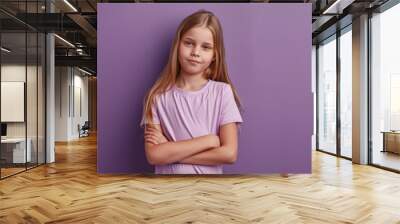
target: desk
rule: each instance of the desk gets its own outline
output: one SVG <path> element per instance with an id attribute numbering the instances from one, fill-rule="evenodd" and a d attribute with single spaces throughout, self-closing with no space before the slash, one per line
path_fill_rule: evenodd
<path id="1" fill-rule="evenodd" d="M 380 133 L 383 133 L 383 148 L 382 152 L 390 152 L 400 154 L 400 131 L 384 131 Z"/>
<path id="2" fill-rule="evenodd" d="M 2 159 L 6 159 L 6 163 L 20 163 L 31 162 L 31 146 L 32 142 L 30 138 L 26 138 L 28 143 L 25 152 L 25 138 L 7 138 L 5 139 L 1 139 L 1 146 L 2 144 L 1 153 Z M 27 158 L 27 161 L 24 160 Z"/>

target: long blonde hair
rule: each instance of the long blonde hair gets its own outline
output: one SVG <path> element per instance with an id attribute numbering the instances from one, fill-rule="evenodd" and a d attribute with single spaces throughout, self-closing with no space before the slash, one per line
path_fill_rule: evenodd
<path id="1" fill-rule="evenodd" d="M 180 73 L 180 66 L 178 58 L 178 49 L 181 39 L 185 33 L 195 26 L 205 26 L 213 33 L 215 50 L 214 53 L 215 59 L 205 71 L 205 78 L 226 83 L 230 85 L 232 89 L 236 103 L 240 110 L 242 110 L 242 108 L 239 97 L 228 75 L 225 59 L 225 50 L 223 40 L 223 35 L 222 28 L 218 19 L 213 13 L 205 10 L 200 10 L 185 18 L 181 23 L 176 32 L 172 47 L 171 48 L 168 61 L 159 78 L 148 92 L 145 98 L 144 107 L 145 121 L 151 121 L 146 123 L 152 123 L 153 119 L 152 114 L 152 106 L 155 102 L 155 96 L 163 93 L 169 89 L 175 84 Z"/>

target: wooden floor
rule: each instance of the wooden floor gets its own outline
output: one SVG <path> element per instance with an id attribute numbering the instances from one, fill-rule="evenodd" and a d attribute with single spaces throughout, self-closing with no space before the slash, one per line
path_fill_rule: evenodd
<path id="1" fill-rule="evenodd" d="M 16 168 L 0 168 L 1 170 L 1 176 L 2 178 L 13 175 L 14 174 L 27 170 L 26 169 L 25 167 L 22 168 L 18 167 Z"/>
<path id="2" fill-rule="evenodd" d="M 91 137 L 66 144 L 56 144 L 56 163 L 39 167 L 0 181 L 0 223 L 214 223 L 360 223 L 383 224 L 400 223 L 400 175 L 369 166 L 354 165 L 349 161 L 318 152 L 313 153 L 313 173 L 306 175 L 291 175 L 287 178 L 276 175 L 235 175 L 215 177 L 189 176 L 182 177 L 168 176 L 118 175 L 120 176 L 100 175 L 96 174 L 96 137 Z"/>
<path id="3" fill-rule="evenodd" d="M 27 163 L 25 168 L 25 164 L 18 164 L 17 167 L 14 167 L 0 168 L 1 174 L 1 178 L 4 178 L 27 170 L 28 169 L 32 169 L 38 166 L 37 165 L 36 163 Z"/>

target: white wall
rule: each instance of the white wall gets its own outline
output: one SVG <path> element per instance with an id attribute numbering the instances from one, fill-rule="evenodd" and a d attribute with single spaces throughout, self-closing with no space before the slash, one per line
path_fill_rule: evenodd
<path id="1" fill-rule="evenodd" d="M 7 64 L 9 65 L 2 65 L 1 68 L 1 81 L 18 81 L 25 82 L 26 74 L 26 69 L 25 65 L 11 64 Z M 7 136 L 10 137 L 25 137 L 25 122 L 7 122 Z M 33 68 L 30 66 L 28 66 L 28 70 L 28 74 L 32 74 L 29 71 Z M 7 108 L 1 108 L 1 110 L 5 110 Z"/>
<path id="2" fill-rule="evenodd" d="M 75 68 L 69 67 L 56 67 L 55 99 L 55 121 L 56 125 L 55 138 L 56 141 L 67 141 L 79 138 L 78 128 L 78 124 L 83 125 L 88 119 L 88 77 Z"/>
<path id="3" fill-rule="evenodd" d="M 56 67 L 55 70 L 55 141 L 68 141 L 68 121 L 69 113 L 68 109 L 69 105 L 68 102 L 69 98 L 68 93 L 68 88 L 70 81 L 69 69 L 66 67 Z"/>
<path id="4" fill-rule="evenodd" d="M 76 68 L 74 71 L 74 80 L 73 85 L 75 87 L 70 89 L 75 91 L 71 94 L 75 94 L 70 98 L 75 100 L 71 103 L 71 114 L 71 132 L 72 138 L 79 138 L 78 128 L 78 124 L 83 125 L 85 121 L 88 121 L 88 76 L 80 76 L 84 73 L 80 73 Z"/>
<path id="5" fill-rule="evenodd" d="M 37 107 L 36 82 L 36 66 L 28 66 L 16 64 L 6 64 L 1 66 L 1 82 L 11 82 L 15 81 L 20 82 L 26 82 L 26 74 L 28 79 L 27 96 L 27 122 L 12 122 L 7 122 L 7 137 L 25 137 L 25 127 L 27 123 L 28 127 L 28 138 L 32 133 L 36 137 L 36 129 L 37 116 L 36 111 Z M 8 108 L 1 108 L 1 110 L 5 110 Z M 40 108 L 43 105 L 39 105 Z"/>

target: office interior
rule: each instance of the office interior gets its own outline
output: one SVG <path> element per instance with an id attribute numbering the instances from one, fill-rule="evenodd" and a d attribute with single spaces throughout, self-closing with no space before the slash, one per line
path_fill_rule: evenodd
<path id="1" fill-rule="evenodd" d="M 96 41 L 97 17 L 97 3 L 162 3 L 178 1 L 137 1 L 59 0 L 1 0 L 0 5 L 0 38 L 1 54 L 0 59 L 1 107 L 0 183 L 4 186 L 14 178 L 24 177 L 28 178 L 34 170 L 57 166 L 58 158 L 76 158 L 72 155 L 83 149 L 87 142 L 96 143 L 97 125 L 96 109 L 97 95 Z M 345 166 L 353 172 L 361 165 L 369 168 L 367 172 L 386 173 L 399 176 L 400 170 L 400 65 L 398 61 L 400 49 L 400 31 L 397 26 L 400 22 L 400 2 L 396 0 L 257 0 L 253 1 L 239 1 L 261 4 L 312 4 L 312 53 L 312 91 L 314 98 L 314 127 L 312 141 L 313 156 L 327 156 L 336 160 L 323 169 L 336 169 L 338 164 L 348 161 L 351 165 Z M 91 158 L 96 156 L 95 145 L 93 149 L 87 156 Z M 75 164 L 71 160 L 71 168 Z"/>
<path id="2" fill-rule="evenodd" d="M 8 177 L 41 165 L 55 162 L 55 143 L 75 140 L 88 134 L 89 126 L 92 133 L 96 132 L 96 42 L 96 15 L 90 5 L 85 5 L 86 9 L 79 8 L 92 15 L 86 16 L 75 14 L 70 5 L 62 1 L 38 1 L 4 1 L 0 2 L 1 24 L 1 131 L 1 179 Z M 72 18 L 81 21 L 79 26 Z M 82 29 L 83 24 L 87 25 L 86 30 Z"/>

